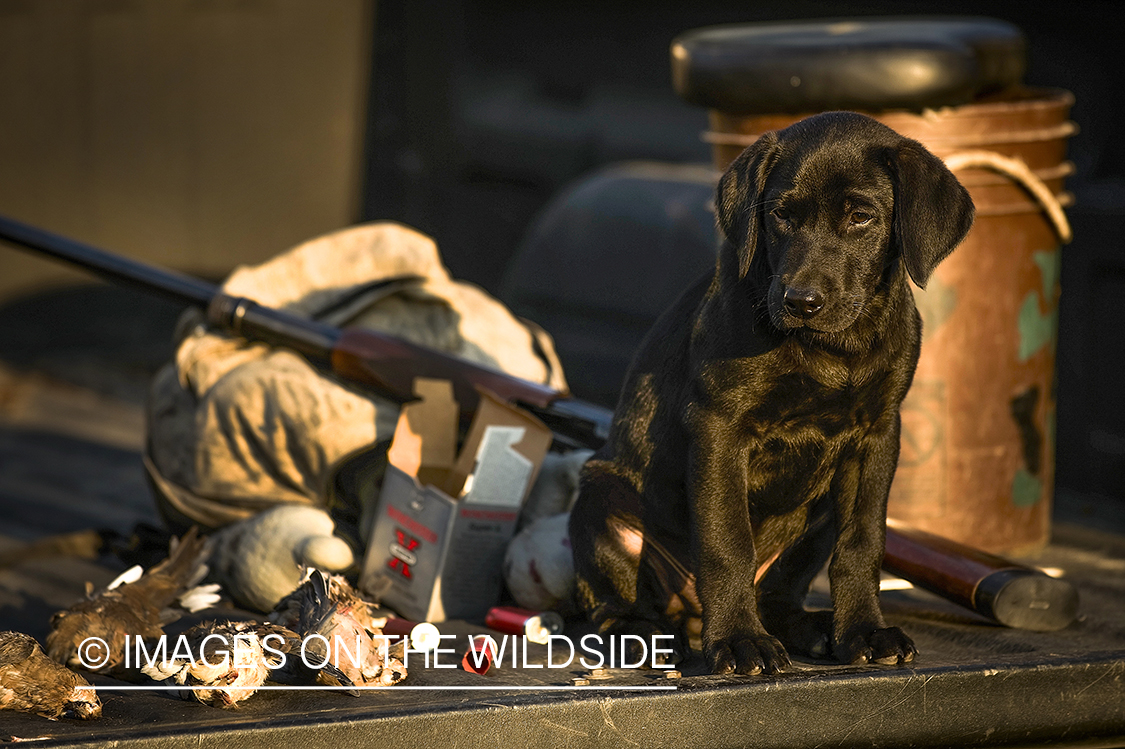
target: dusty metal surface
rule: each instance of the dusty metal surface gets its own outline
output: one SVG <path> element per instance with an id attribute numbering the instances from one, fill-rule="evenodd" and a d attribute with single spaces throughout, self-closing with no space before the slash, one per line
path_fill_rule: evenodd
<path id="1" fill-rule="evenodd" d="M 1087 548 L 1052 547 L 1053 560 L 1070 566 L 1084 593 L 1083 619 L 1068 630 L 1051 634 L 1022 633 L 983 624 L 917 594 L 887 594 L 889 614 L 915 636 L 923 655 L 908 668 L 840 667 L 801 662 L 792 672 L 774 677 L 718 677 L 699 674 L 699 663 L 688 664 L 681 679 L 670 680 L 650 671 L 614 670 L 585 689 L 565 689 L 578 669 L 504 668 L 484 676 L 414 664 L 405 685 L 356 697 L 326 692 L 262 692 L 230 712 L 177 700 L 164 693 L 102 691 L 103 717 L 98 723 L 52 722 L 30 716 L 0 713 L 0 738 L 38 739 L 43 745 L 162 746 L 190 741 L 201 746 L 271 746 L 300 742 L 307 746 L 337 746 L 342 742 L 402 742 L 406 736 L 412 746 L 495 747 L 499 736 L 510 746 L 926 746 L 1120 745 L 1125 742 L 1125 641 L 1121 631 L 1121 556 L 1109 557 Z M 486 631 L 481 627 L 459 624 L 442 627 L 447 635 Z M 528 649 L 531 664 L 544 657 L 542 646 Z M 674 686 L 672 691 L 640 691 L 630 687 Z M 98 686 L 122 686 L 119 682 L 99 677 Z M 0 582 L 9 585 L 11 571 Z"/>

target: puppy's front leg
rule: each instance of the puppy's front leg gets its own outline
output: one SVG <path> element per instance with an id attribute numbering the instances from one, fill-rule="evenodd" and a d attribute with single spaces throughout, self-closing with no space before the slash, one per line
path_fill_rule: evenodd
<path id="1" fill-rule="evenodd" d="M 913 660 L 916 650 L 911 639 L 897 627 L 888 627 L 884 621 L 879 600 L 879 572 L 885 549 L 885 533 L 887 498 L 897 463 L 899 447 L 900 421 L 897 412 L 872 428 L 856 458 L 840 469 L 836 488 L 839 535 L 829 570 L 834 609 L 834 656 L 844 663 L 901 663 Z"/>
<path id="2" fill-rule="evenodd" d="M 689 452 L 687 486 L 691 511 L 691 536 L 696 564 L 696 588 L 702 609 L 702 639 L 705 657 L 713 673 L 757 674 L 779 672 L 791 664 L 782 643 L 766 632 L 759 619 L 754 581 L 757 565 L 748 508 L 748 453 L 734 434 L 729 420 L 702 409 L 689 409 L 692 437 Z"/>

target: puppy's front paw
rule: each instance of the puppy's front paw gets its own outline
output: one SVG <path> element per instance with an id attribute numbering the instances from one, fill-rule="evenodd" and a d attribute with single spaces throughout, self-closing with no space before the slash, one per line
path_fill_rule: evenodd
<path id="1" fill-rule="evenodd" d="M 713 674 L 742 674 L 777 673 L 790 667 L 791 661 L 785 649 L 779 640 L 767 634 L 740 633 L 721 639 L 705 648 L 705 656 Z"/>
<path id="2" fill-rule="evenodd" d="M 912 661 L 918 652 L 911 639 L 897 627 L 875 628 L 864 633 L 853 633 L 834 645 L 834 654 L 840 662 L 852 664 L 875 663 L 890 665 L 902 664 Z"/>

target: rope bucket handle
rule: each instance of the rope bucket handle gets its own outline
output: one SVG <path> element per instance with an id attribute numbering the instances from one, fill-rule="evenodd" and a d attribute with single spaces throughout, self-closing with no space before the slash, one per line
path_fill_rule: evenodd
<path id="1" fill-rule="evenodd" d="M 1069 243 L 1073 238 L 1072 230 L 1061 203 L 1042 180 L 1020 159 L 1006 156 L 992 151 L 980 150 L 967 150 L 953 153 L 944 158 L 945 165 L 953 172 L 970 168 L 986 168 L 1007 176 L 1025 188 L 1039 203 L 1044 209 L 1062 244 Z"/>

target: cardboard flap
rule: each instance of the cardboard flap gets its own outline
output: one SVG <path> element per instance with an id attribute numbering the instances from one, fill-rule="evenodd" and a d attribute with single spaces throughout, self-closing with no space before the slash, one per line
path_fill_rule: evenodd
<path id="1" fill-rule="evenodd" d="M 526 487 L 530 486 L 530 478 L 535 464 L 513 447 L 523 440 L 528 428 L 521 426 L 499 426 L 491 425 L 486 428 L 477 456 L 474 471 L 466 481 L 464 502 L 510 508 L 518 510 L 522 504 Z"/>
<path id="2" fill-rule="evenodd" d="M 448 482 L 450 470 L 455 466 L 456 446 L 460 409 L 454 398 L 452 384 L 446 380 L 422 378 L 414 379 L 414 393 L 419 399 L 406 404 L 402 407 L 393 440 L 388 452 L 388 462 L 411 476 L 416 476 L 420 484 L 442 486 Z"/>
<path id="3" fill-rule="evenodd" d="M 467 479 L 474 471 L 485 444 L 486 431 L 494 430 L 496 436 L 489 439 L 500 440 L 489 449 L 516 453 L 530 463 L 530 472 L 519 468 L 520 461 L 504 461 L 510 468 L 527 477 L 527 484 L 520 498 L 521 502 L 533 483 L 539 468 L 553 439 L 552 432 L 538 419 L 529 413 L 511 406 L 492 393 L 480 387 L 480 402 L 464 444 L 450 475 L 446 493 L 455 498 L 460 495 Z M 511 431 L 495 431 L 504 427 L 523 429 L 522 437 Z"/>

